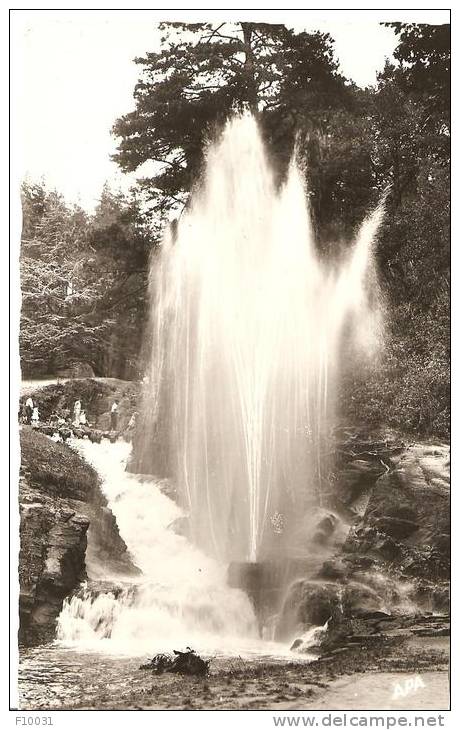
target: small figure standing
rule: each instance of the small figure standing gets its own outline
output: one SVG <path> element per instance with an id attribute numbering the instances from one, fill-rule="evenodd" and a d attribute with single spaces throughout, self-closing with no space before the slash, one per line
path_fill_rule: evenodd
<path id="1" fill-rule="evenodd" d="M 33 410 L 31 418 L 31 422 L 33 427 L 34 427 L 38 426 L 39 422 L 39 411 L 38 407 L 34 407 Z"/>
<path id="2" fill-rule="evenodd" d="M 74 404 L 74 426 L 78 426 L 80 422 L 81 404 L 81 403 L 80 399 L 77 399 Z"/>
<path id="3" fill-rule="evenodd" d="M 111 430 L 113 431 L 117 430 L 118 416 L 118 402 L 119 401 L 115 400 L 111 408 Z"/>
<path id="4" fill-rule="evenodd" d="M 131 416 L 126 429 L 130 431 L 134 429 L 136 423 L 137 413 L 138 412 L 133 412 L 133 414 Z"/>
<path id="5" fill-rule="evenodd" d="M 126 428 L 124 438 L 128 441 L 133 438 L 133 436 L 135 429 L 136 424 L 137 412 L 133 412 Z"/>
<path id="6" fill-rule="evenodd" d="M 34 403 L 32 398 L 28 397 L 25 404 L 26 418 L 26 423 L 30 424 L 32 422 L 32 418 L 34 407 Z"/>
<path id="7" fill-rule="evenodd" d="M 28 421 L 27 409 L 26 408 L 25 402 L 23 402 L 20 408 L 20 412 L 19 416 L 21 425 L 22 424 L 26 424 Z"/>
<path id="8" fill-rule="evenodd" d="M 87 421 L 86 414 L 85 410 L 82 410 L 80 414 L 79 421 L 80 424 L 85 426 L 87 425 Z"/>

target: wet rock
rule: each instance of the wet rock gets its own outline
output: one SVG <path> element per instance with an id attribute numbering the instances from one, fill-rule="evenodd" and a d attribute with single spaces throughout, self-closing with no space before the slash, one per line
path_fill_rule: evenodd
<path id="1" fill-rule="evenodd" d="M 337 517 L 331 513 L 326 515 L 316 524 L 312 539 L 313 542 L 322 545 L 326 544 L 329 539 L 333 533 L 336 527 L 337 523 Z"/>
<path id="2" fill-rule="evenodd" d="M 332 615 L 328 636 L 335 636 L 334 641 L 347 634 L 380 633 L 385 625 L 394 624 L 394 631 L 406 631 L 419 611 L 449 611 L 450 492 L 449 473 L 449 451 L 447 446 L 405 445 L 393 436 L 377 440 L 358 438 L 350 430 L 345 441 L 339 446 L 332 496 L 328 498 L 330 504 L 341 500 L 345 508 L 334 510 L 333 514 L 350 515 L 351 525 L 343 545 L 314 572 L 314 580 L 298 581 L 291 587 L 282 610 L 278 633 L 291 638 L 303 628 L 320 624 Z M 317 520 L 320 548 L 330 544 L 337 530 L 324 514 Z M 402 616 L 407 616 L 409 623 L 398 625 Z M 398 614 L 399 618 L 390 618 L 388 611 Z"/>
<path id="3" fill-rule="evenodd" d="M 431 607 L 434 612 L 444 612 L 448 613 L 450 610 L 450 584 L 439 585 L 439 583 L 432 592 L 431 595 L 432 603 Z"/>
<path id="4" fill-rule="evenodd" d="M 415 521 L 399 517 L 394 517 L 387 515 L 377 519 L 375 525 L 380 532 L 384 532 L 388 535 L 398 540 L 403 540 L 419 529 L 419 525 Z"/>
<path id="5" fill-rule="evenodd" d="M 385 611 L 379 610 L 369 611 L 363 610 L 361 614 L 361 618 L 368 620 L 375 620 L 379 621 L 386 620 L 392 620 L 393 616 Z"/>
<path id="6" fill-rule="evenodd" d="M 437 544 L 438 535 L 450 535 L 450 483 L 448 451 L 447 447 L 435 449 L 421 445 L 413 445 L 405 450 L 399 457 L 396 467 L 378 479 L 364 517 L 364 523 L 376 526 L 379 530 L 400 541 L 418 547 L 433 546 Z"/>
<path id="7" fill-rule="evenodd" d="M 450 636 L 450 627 L 440 627 L 442 628 L 434 627 L 427 627 L 425 628 L 417 628 L 411 629 L 411 633 L 417 636 L 426 637 L 433 637 Z"/>
<path id="8" fill-rule="evenodd" d="M 293 651 L 300 648 L 303 644 L 303 640 L 299 638 L 296 638 L 290 647 L 290 650 Z"/>
<path id="9" fill-rule="evenodd" d="M 175 519 L 168 527 L 168 528 L 176 534 L 184 537 L 189 539 L 190 535 L 190 519 L 186 516 L 182 516 Z"/>
<path id="10" fill-rule="evenodd" d="M 316 506 L 309 508 L 297 527 L 290 537 L 290 544 L 300 551 L 316 552 L 319 553 L 324 547 L 331 553 L 342 545 L 348 533 L 350 523 L 346 514 L 340 515 L 337 510 Z"/>
<path id="11" fill-rule="evenodd" d="M 363 493 L 370 491 L 373 487 L 378 477 L 382 475 L 385 471 L 385 467 L 377 460 L 373 458 L 366 460 L 358 458 L 352 459 L 344 466 L 339 469 L 337 477 L 337 495 L 344 504 L 351 506 L 358 501 Z"/>
<path id="12" fill-rule="evenodd" d="M 30 645 L 54 639 L 56 619 L 60 612 L 63 601 L 86 577 L 88 564 L 94 566 L 97 562 L 104 567 L 103 571 L 130 573 L 139 572 L 132 564 L 125 545 L 118 532 L 114 518 L 99 487 L 97 475 L 90 465 L 64 444 L 57 443 L 28 427 L 23 427 L 21 434 L 21 463 L 19 489 L 20 527 L 19 579 L 20 585 L 20 621 L 19 638 L 21 643 Z"/>
<path id="13" fill-rule="evenodd" d="M 350 582 L 345 588 L 342 594 L 342 613 L 346 616 L 360 617 L 367 616 L 371 613 L 380 612 L 382 609 L 382 600 L 377 591 L 366 585 L 356 582 Z"/>
<path id="14" fill-rule="evenodd" d="M 446 555 L 450 555 L 451 545 L 451 535 L 446 533 L 441 533 L 434 536 L 433 543 L 434 547 L 441 553 Z"/>
<path id="15" fill-rule="evenodd" d="M 282 640 L 303 632 L 312 627 L 322 627 L 330 620 L 329 634 L 333 628 L 335 633 L 342 632 L 343 627 L 349 620 L 361 622 L 361 628 L 367 624 L 362 624 L 362 619 L 376 623 L 387 615 L 381 595 L 372 587 L 356 581 L 351 581 L 344 586 L 334 582 L 325 582 L 305 580 L 299 580 L 291 586 L 281 612 L 277 627 L 276 638 Z"/>
<path id="16" fill-rule="evenodd" d="M 330 617 L 340 615 L 342 611 L 341 602 L 341 588 L 338 584 L 330 582 L 318 582 L 306 580 L 298 580 L 290 588 L 281 612 L 276 631 L 276 639 L 283 640 L 298 632 L 312 626 L 322 626 Z"/>
<path id="17" fill-rule="evenodd" d="M 403 550 L 401 545 L 391 537 L 380 531 L 374 526 L 364 524 L 351 530 L 344 546 L 344 551 L 358 552 L 372 558 L 392 562 L 401 560 L 403 554 Z"/>
<path id="18" fill-rule="evenodd" d="M 330 560 L 325 561 L 322 566 L 316 577 L 320 579 L 344 581 L 347 577 L 350 571 L 349 563 L 345 562 L 341 557 L 337 557 Z"/>
<path id="19" fill-rule="evenodd" d="M 347 554 L 343 556 L 344 562 L 348 565 L 349 575 L 354 574 L 358 572 L 373 570 L 377 570 L 379 566 L 378 561 L 374 558 L 367 555 L 355 554 Z"/>
<path id="20" fill-rule="evenodd" d="M 335 649 L 333 649 L 328 653 L 332 656 L 334 656 L 338 654 L 341 654 L 348 651 L 348 647 L 344 646 L 346 647 L 339 647 Z"/>
<path id="21" fill-rule="evenodd" d="M 20 592 L 20 621 L 19 638 L 21 642 L 30 644 L 52 639 L 54 635 L 54 623 L 61 609 L 63 600 L 85 576 L 85 553 L 87 542 L 86 535 L 90 520 L 79 514 L 69 515 L 57 506 L 54 501 L 39 494 L 31 495 L 35 500 L 33 504 L 21 504 L 20 509 L 20 539 L 19 570 Z"/>

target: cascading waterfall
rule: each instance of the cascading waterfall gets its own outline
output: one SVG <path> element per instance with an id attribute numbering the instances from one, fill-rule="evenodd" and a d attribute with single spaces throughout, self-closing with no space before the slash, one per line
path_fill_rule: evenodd
<path id="1" fill-rule="evenodd" d="M 151 273 L 152 313 L 151 323 L 152 357 L 148 391 L 146 395 L 144 456 L 158 474 L 170 476 L 178 487 L 184 508 L 190 516 L 192 540 L 210 555 L 223 562 L 267 560 L 287 547 L 297 518 L 321 500 L 323 453 L 334 405 L 334 392 L 341 339 L 345 333 L 369 346 L 376 329 L 376 314 L 369 305 L 369 275 L 372 269 L 372 243 L 382 216 L 382 206 L 365 220 L 346 259 L 336 268 L 321 261 L 315 246 L 303 175 L 293 159 L 283 186 L 277 188 L 254 117 L 248 114 L 230 120 L 219 141 L 208 148 L 204 178 L 175 229 L 166 236 L 159 259 L 153 261 Z"/>
<path id="2" fill-rule="evenodd" d="M 134 654 L 184 647 L 191 643 L 210 650 L 257 645 L 258 630 L 252 606 L 245 592 L 226 586 L 226 568 L 204 554 L 184 537 L 177 534 L 169 527 L 182 513 L 176 504 L 161 492 L 160 485 L 151 480 L 143 481 L 124 470 L 132 446 L 126 442 L 94 444 L 86 440 L 77 440 L 72 444 L 98 472 L 108 504 L 115 516 L 122 537 L 125 541 L 135 563 L 142 571 L 142 575 L 136 582 L 130 576 L 124 584 L 108 575 L 102 585 L 83 585 L 64 605 L 58 620 L 57 636 L 59 640 L 82 647 Z"/>
<path id="3" fill-rule="evenodd" d="M 243 591 L 227 586 L 227 568 L 230 562 L 268 562 L 288 557 L 295 526 L 321 498 L 321 481 L 328 430 L 334 411 L 334 395 L 343 338 L 352 338 L 368 349 L 378 333 L 378 312 L 369 303 L 374 238 L 383 213 L 381 205 L 364 221 L 345 259 L 334 266 L 321 260 L 315 246 L 303 175 L 293 159 L 284 183 L 277 188 L 254 117 L 246 114 L 229 121 L 219 141 L 208 148 L 205 175 L 176 227 L 166 235 L 160 256 L 152 261 L 151 365 L 143 408 L 143 443 L 136 443 L 138 469 L 171 479 L 179 492 L 181 508 L 162 493 L 158 481 L 146 481 L 124 471 L 130 447 L 125 444 L 93 444 L 83 441 L 74 444 L 101 474 L 104 490 L 122 535 L 143 577 L 112 588 L 85 586 L 65 604 L 58 623 L 59 640 L 140 653 L 195 644 L 201 649 L 241 650 L 258 641 L 258 627 L 251 601 Z M 190 542 L 169 527 L 180 514 L 189 520 Z"/>

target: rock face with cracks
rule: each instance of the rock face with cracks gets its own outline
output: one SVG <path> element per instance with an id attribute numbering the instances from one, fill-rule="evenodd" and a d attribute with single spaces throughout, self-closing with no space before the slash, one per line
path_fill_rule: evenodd
<path id="1" fill-rule="evenodd" d="M 407 444 L 394 434 L 364 435 L 350 429 L 340 435 L 337 451 L 337 459 L 329 505 L 351 526 L 341 548 L 323 562 L 319 570 L 309 578 L 299 578 L 291 584 L 281 611 L 277 632 L 278 638 L 294 639 L 310 627 L 322 625 L 331 618 L 329 635 L 337 631 L 337 626 L 370 616 L 383 614 L 396 616 L 439 613 L 446 613 L 449 609 L 450 494 L 449 447 L 444 444 Z"/>
<path id="2" fill-rule="evenodd" d="M 136 570 L 131 561 L 124 543 L 120 536 L 112 513 L 108 508 L 99 487 L 97 475 L 89 465 L 67 446 L 53 442 L 45 436 L 28 427 L 23 427 L 21 433 L 21 461 L 19 491 L 20 529 L 19 577 L 20 590 L 19 621 L 19 643 L 31 645 L 52 640 L 55 634 L 55 624 L 65 598 L 91 573 L 97 576 L 98 566 L 113 573 L 134 574 Z"/>

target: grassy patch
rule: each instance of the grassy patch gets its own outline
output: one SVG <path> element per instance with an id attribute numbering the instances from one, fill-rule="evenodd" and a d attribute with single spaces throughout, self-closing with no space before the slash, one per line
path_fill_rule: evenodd
<path id="1" fill-rule="evenodd" d="M 90 494 L 92 494 L 98 483 L 98 476 L 94 469 L 66 445 L 54 442 L 42 434 L 35 432 L 32 428 L 24 426 L 21 431 L 21 472 L 25 475 L 30 486 L 34 486 L 50 496 L 56 496 L 87 501 Z"/>

